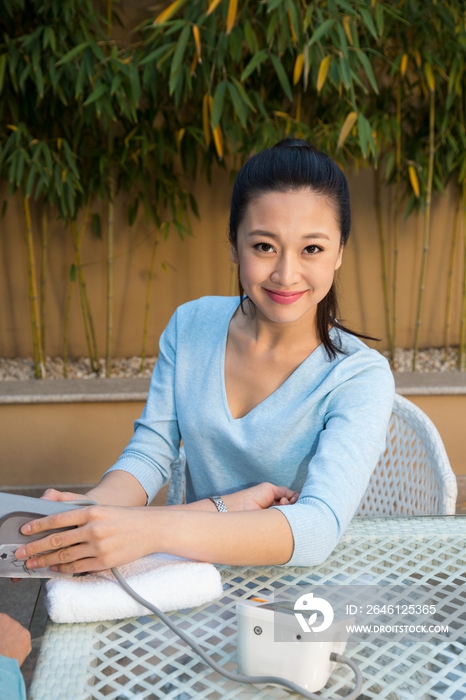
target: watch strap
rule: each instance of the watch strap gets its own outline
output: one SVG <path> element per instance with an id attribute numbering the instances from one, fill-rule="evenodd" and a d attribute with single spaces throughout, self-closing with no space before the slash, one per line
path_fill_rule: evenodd
<path id="1" fill-rule="evenodd" d="M 220 496 L 211 496 L 213 497 L 209 497 L 209 498 L 215 505 L 219 513 L 220 512 L 228 512 L 224 502 Z"/>

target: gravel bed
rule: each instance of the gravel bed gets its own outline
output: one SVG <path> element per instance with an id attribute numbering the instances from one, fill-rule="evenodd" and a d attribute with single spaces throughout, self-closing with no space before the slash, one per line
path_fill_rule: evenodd
<path id="1" fill-rule="evenodd" d="M 458 372 L 458 348 L 449 348 L 445 358 L 445 348 L 428 348 L 418 351 L 416 366 L 416 371 L 425 373 L 428 372 L 440 373 L 445 372 Z M 400 372 L 408 372 L 412 371 L 413 349 L 396 348 L 395 353 L 395 360 L 393 370 Z M 389 352 L 386 351 L 382 354 L 389 360 Z"/>
<path id="2" fill-rule="evenodd" d="M 155 356 L 145 358 L 144 368 L 140 373 L 141 357 L 119 358 L 112 359 L 111 368 L 111 378 L 151 377 L 156 360 Z M 10 359 L 0 358 L 0 381 L 13 381 L 30 380 L 36 378 L 33 358 L 16 358 Z M 92 372 L 89 358 L 79 358 L 68 361 L 68 379 L 92 379 L 105 377 L 105 358 L 100 358 L 100 372 Z M 63 358 L 59 357 L 54 358 L 46 357 L 46 379 L 63 379 Z"/>
<path id="3" fill-rule="evenodd" d="M 417 372 L 457 372 L 458 348 L 449 348 L 446 359 L 444 348 L 429 348 L 418 351 Z M 156 356 L 146 357 L 143 369 L 140 373 L 141 357 L 136 356 L 129 358 L 112 358 L 111 378 L 151 377 L 156 360 Z M 30 358 L 24 358 L 4 359 L 0 358 L 0 381 L 17 381 L 34 379 L 34 361 Z M 68 362 L 68 379 L 90 379 L 105 377 L 105 361 L 103 357 L 100 361 L 100 370 L 97 374 L 91 371 L 89 358 L 77 358 Z M 400 372 L 408 372 L 412 370 L 412 349 L 397 348 L 395 360 L 394 370 Z M 46 357 L 46 379 L 63 379 L 63 359 L 59 357 L 55 358 Z M 389 359 L 389 354 L 386 350 L 383 355 Z"/>

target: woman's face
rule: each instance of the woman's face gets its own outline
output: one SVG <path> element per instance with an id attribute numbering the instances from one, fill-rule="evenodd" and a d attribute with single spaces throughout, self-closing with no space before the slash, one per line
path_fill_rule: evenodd
<path id="1" fill-rule="evenodd" d="M 340 243 L 341 236 L 334 210 L 328 199 L 307 188 L 296 191 L 266 193 L 251 201 L 238 230 L 237 248 L 231 247 L 232 261 L 239 264 L 242 286 L 261 314 L 272 322 L 292 322 L 304 318 L 314 320 L 318 303 L 326 296 L 333 282 L 335 270 L 340 267 L 343 249 Z"/>

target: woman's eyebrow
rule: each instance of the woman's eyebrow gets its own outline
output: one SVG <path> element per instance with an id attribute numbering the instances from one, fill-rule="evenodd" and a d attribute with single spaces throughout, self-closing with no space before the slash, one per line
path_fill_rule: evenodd
<path id="1" fill-rule="evenodd" d="M 259 229 L 248 232 L 248 237 L 255 235 L 260 235 L 268 237 L 275 239 L 279 239 L 279 235 Z M 306 234 L 301 237 L 304 239 L 323 239 L 330 240 L 326 234 L 319 232 L 314 233 Z"/>

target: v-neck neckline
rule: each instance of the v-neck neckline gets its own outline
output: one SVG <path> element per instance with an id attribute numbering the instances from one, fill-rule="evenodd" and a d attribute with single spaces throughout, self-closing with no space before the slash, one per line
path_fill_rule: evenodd
<path id="1" fill-rule="evenodd" d="M 253 413 L 262 408 L 264 404 L 275 398 L 278 393 L 292 380 L 302 367 L 307 364 L 311 357 L 315 357 L 317 353 L 320 353 L 324 345 L 321 343 L 312 351 L 274 391 L 257 404 L 244 415 L 237 418 L 233 417 L 229 406 L 226 388 L 226 374 L 225 370 L 226 356 L 226 351 L 230 325 L 233 317 L 240 305 L 238 303 L 234 308 L 233 312 L 228 316 L 222 342 L 222 350 L 220 358 L 220 371 L 221 389 L 225 410 L 229 420 L 234 423 L 247 419 Z M 332 328 L 330 333 L 334 330 Z"/>

